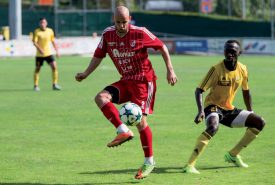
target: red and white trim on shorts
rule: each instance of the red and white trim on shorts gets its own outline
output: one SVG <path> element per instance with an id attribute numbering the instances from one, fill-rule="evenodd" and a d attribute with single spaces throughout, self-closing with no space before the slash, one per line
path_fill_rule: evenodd
<path id="1" fill-rule="evenodd" d="M 145 112 L 143 113 L 148 114 L 150 113 L 151 100 L 152 101 L 154 90 L 154 85 L 152 81 L 150 82 L 148 82 L 148 95 L 147 100 L 145 104 Z"/>

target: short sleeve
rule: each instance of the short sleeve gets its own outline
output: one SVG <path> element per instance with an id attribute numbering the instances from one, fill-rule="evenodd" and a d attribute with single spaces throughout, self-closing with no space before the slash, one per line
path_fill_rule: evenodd
<path id="1" fill-rule="evenodd" d="M 106 57 L 107 49 L 107 45 L 104 38 L 104 35 L 102 35 L 101 39 L 95 51 L 94 56 L 94 57 L 98 58 L 102 58 Z"/>
<path id="2" fill-rule="evenodd" d="M 51 34 L 50 39 L 52 42 L 55 40 L 54 32 L 52 29 L 50 30 L 51 32 L 50 36 Z"/>
<path id="3" fill-rule="evenodd" d="M 38 36 L 37 31 L 36 29 L 34 32 L 33 38 L 33 42 L 35 42 L 35 44 L 38 40 Z"/>
<path id="4" fill-rule="evenodd" d="M 215 67 L 211 67 L 211 68 L 206 75 L 202 80 L 198 87 L 204 91 L 207 91 L 212 85 L 215 81 L 216 80 L 215 75 L 216 77 L 215 72 L 216 74 Z"/>
<path id="5" fill-rule="evenodd" d="M 243 91 L 244 90 L 248 90 L 249 89 L 248 82 L 248 71 L 246 67 L 244 67 L 243 77 L 242 86 Z"/>
<path id="6" fill-rule="evenodd" d="M 162 41 L 160 40 L 153 34 L 148 30 L 145 28 L 143 28 L 143 43 L 146 48 L 152 48 L 156 50 L 161 49 L 163 46 L 164 45 Z"/>

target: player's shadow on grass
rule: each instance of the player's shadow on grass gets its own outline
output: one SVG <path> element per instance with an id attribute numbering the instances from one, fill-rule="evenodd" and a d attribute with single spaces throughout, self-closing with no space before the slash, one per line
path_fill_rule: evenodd
<path id="1" fill-rule="evenodd" d="M 199 167 L 196 169 L 201 170 L 214 170 L 225 169 L 232 168 L 236 168 L 236 166 L 214 166 L 212 167 Z"/>
<path id="2" fill-rule="evenodd" d="M 123 169 L 121 170 L 110 170 L 98 171 L 82 172 L 78 174 L 85 175 L 102 174 L 135 174 L 137 171 L 137 169 Z M 153 171 L 153 173 L 180 173 L 182 169 L 181 167 L 156 167 Z"/>
<path id="3" fill-rule="evenodd" d="M 129 174 L 135 174 L 137 171 L 137 169 L 124 169 L 120 170 L 110 170 L 98 171 L 82 172 L 78 174 L 85 175 L 102 174 L 124 174 L 128 173 Z M 156 167 L 153 171 L 153 173 L 161 174 L 168 173 L 182 173 L 183 167 Z M 199 167 L 198 170 L 217 170 L 222 169 L 233 168 L 236 166 L 216 166 L 214 167 Z"/>

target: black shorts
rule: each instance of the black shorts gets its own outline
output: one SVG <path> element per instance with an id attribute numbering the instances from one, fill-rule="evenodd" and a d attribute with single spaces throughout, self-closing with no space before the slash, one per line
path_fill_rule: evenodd
<path id="1" fill-rule="evenodd" d="M 204 109 L 206 121 L 207 121 L 208 117 L 211 116 L 218 116 L 219 120 L 219 123 L 229 127 L 244 127 L 245 123 L 245 121 L 251 112 L 244 110 L 235 108 L 232 110 L 225 110 L 215 105 L 209 105 Z"/>
<path id="2" fill-rule="evenodd" d="M 43 66 L 44 61 L 45 61 L 49 64 L 55 61 L 55 59 L 53 55 L 49 55 L 51 56 L 43 57 L 36 57 L 35 61 L 36 59 L 36 66 Z"/>

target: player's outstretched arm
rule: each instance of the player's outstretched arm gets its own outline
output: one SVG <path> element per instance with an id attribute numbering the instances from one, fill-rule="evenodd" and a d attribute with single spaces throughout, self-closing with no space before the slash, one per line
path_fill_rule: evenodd
<path id="1" fill-rule="evenodd" d="M 244 102 L 248 111 L 253 111 L 252 106 L 252 98 L 249 90 L 242 90 Z"/>
<path id="2" fill-rule="evenodd" d="M 77 73 L 75 77 L 76 80 L 80 82 L 84 79 L 88 77 L 98 66 L 101 63 L 102 59 L 103 58 L 99 58 L 93 57 L 89 65 L 85 71 L 81 73 Z"/>
<path id="3" fill-rule="evenodd" d="M 173 86 L 177 81 L 177 77 L 174 71 L 170 57 L 169 51 L 168 50 L 166 46 L 167 45 L 163 45 L 163 46 L 160 50 L 160 51 L 165 62 L 165 63 L 167 70 L 167 78 L 168 84 L 171 84 Z"/>
<path id="4" fill-rule="evenodd" d="M 201 122 L 204 118 L 205 116 L 203 108 L 203 97 L 202 95 L 204 91 L 202 89 L 198 88 L 196 88 L 195 93 L 196 105 L 197 103 L 198 112 L 194 120 L 195 123 L 197 124 Z"/>

